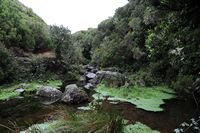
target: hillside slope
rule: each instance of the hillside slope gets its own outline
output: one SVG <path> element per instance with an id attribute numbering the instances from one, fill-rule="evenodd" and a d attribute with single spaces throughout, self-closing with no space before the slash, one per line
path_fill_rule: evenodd
<path id="1" fill-rule="evenodd" d="M 21 3 L 17 0 L 0 0 L 0 40 L 7 48 L 12 47 L 17 47 L 25 49 L 35 50 L 46 49 L 50 47 L 51 43 L 50 33 L 48 25 L 38 16 L 29 8 L 28 8 Z"/>

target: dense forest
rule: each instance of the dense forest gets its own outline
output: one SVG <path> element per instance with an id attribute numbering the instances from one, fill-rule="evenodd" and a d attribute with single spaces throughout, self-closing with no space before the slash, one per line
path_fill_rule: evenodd
<path id="1" fill-rule="evenodd" d="M 53 25 L 48 25 L 29 8 L 25 6 L 17 0 L 0 0 L 0 129 L 4 132 L 24 132 L 28 133 L 59 132 L 91 132 L 114 133 L 155 133 L 159 132 L 166 133 L 172 132 L 179 133 L 185 132 L 200 133 L 200 113 L 199 108 L 200 96 L 200 1 L 196 0 L 129 0 L 126 5 L 117 9 L 114 16 L 102 21 L 97 28 L 89 28 L 85 31 L 79 31 L 72 34 L 68 27 Z M 50 97 L 50 102 L 45 101 L 48 107 L 40 105 L 39 98 L 34 99 L 35 94 L 39 97 Z M 53 118 L 46 118 L 39 116 L 37 120 L 29 116 L 31 115 L 40 115 L 39 110 L 45 115 Z M 166 124 L 161 124 L 157 116 L 166 119 Z M 28 115 L 22 117 L 18 117 L 17 113 L 23 113 Z M 32 120 L 29 125 L 23 121 Z M 28 103 L 24 103 L 27 99 L 33 99 Z M 11 120 L 10 126 L 6 123 Z M 185 113 L 185 117 L 180 115 Z M 58 105 L 61 109 L 57 109 Z"/>
<path id="2" fill-rule="evenodd" d="M 179 91 L 192 93 L 196 87 L 191 86 L 199 84 L 198 78 L 200 69 L 199 64 L 200 64 L 199 53 L 200 48 L 198 36 L 200 31 L 199 26 L 199 16 L 198 18 L 199 10 L 199 1 L 179 1 L 175 2 L 169 1 L 150 1 L 130 0 L 128 4 L 125 6 L 116 10 L 115 16 L 104 21 L 99 24 L 98 29 L 90 29 L 87 31 L 79 32 L 74 34 L 75 40 L 74 44 L 82 47 L 82 55 L 93 64 L 103 67 L 119 67 L 124 70 L 131 73 L 130 77 L 132 81 L 135 81 L 141 79 L 145 81 L 146 85 L 152 85 L 164 83 Z"/>

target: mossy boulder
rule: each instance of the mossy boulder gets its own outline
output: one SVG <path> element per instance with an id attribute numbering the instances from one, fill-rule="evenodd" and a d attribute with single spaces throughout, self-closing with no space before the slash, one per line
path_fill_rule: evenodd
<path id="1" fill-rule="evenodd" d="M 124 85 L 125 83 L 125 76 L 122 74 L 118 72 L 104 71 L 98 71 L 97 74 L 99 83 L 102 82 L 108 87 L 119 87 Z"/>
<path id="2" fill-rule="evenodd" d="M 67 85 L 65 88 L 65 91 L 63 97 L 62 96 L 62 101 L 67 104 L 77 104 L 82 103 L 88 101 L 89 98 L 88 97 L 87 93 L 79 88 L 78 87 L 76 84 L 69 84 L 71 85 Z"/>
<path id="3" fill-rule="evenodd" d="M 42 87 L 37 91 L 36 95 L 44 97 L 55 98 L 61 98 L 62 96 L 62 92 L 59 90 L 55 88 L 48 86 L 44 86 Z"/>

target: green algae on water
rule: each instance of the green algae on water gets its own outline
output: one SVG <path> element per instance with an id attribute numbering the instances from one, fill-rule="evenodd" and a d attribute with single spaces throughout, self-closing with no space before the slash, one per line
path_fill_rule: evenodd
<path id="1" fill-rule="evenodd" d="M 130 124 L 126 126 L 125 125 L 122 132 L 125 133 L 161 133 L 159 131 L 155 130 L 153 130 L 149 127 L 139 122 L 134 123 L 136 124 Z"/>
<path id="2" fill-rule="evenodd" d="M 100 94 L 96 94 L 92 96 L 96 99 L 100 99 L 104 100 L 106 96 L 109 101 L 117 101 L 128 102 L 132 104 L 136 105 L 136 107 L 147 111 L 151 111 L 156 112 L 163 111 L 163 108 L 161 108 L 161 105 L 165 104 L 164 100 L 169 99 L 171 99 L 175 97 L 174 92 L 170 89 L 164 86 L 148 87 L 140 87 L 136 86 L 127 88 L 123 87 L 119 88 L 110 88 L 106 87 L 103 85 L 99 85 L 96 90 L 96 92 Z"/>

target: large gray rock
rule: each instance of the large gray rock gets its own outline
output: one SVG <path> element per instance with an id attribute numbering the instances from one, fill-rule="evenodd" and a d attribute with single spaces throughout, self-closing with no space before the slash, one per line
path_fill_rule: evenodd
<path id="1" fill-rule="evenodd" d="M 25 91 L 23 88 L 19 88 L 15 90 L 15 92 L 22 93 L 26 92 Z"/>
<path id="2" fill-rule="evenodd" d="M 87 68 L 89 72 L 90 71 L 96 68 L 92 66 L 88 66 Z"/>
<path id="3" fill-rule="evenodd" d="M 61 98 L 62 96 L 62 92 L 55 88 L 48 86 L 44 86 L 40 88 L 36 93 L 36 95 L 44 97 L 55 98 Z"/>
<path id="4" fill-rule="evenodd" d="M 96 78 L 98 76 L 94 73 L 90 72 L 86 74 L 86 79 L 88 80 Z"/>
<path id="5" fill-rule="evenodd" d="M 90 83 L 86 83 L 88 84 L 84 85 L 84 88 L 90 90 L 90 89 L 94 89 L 96 87 L 92 84 Z"/>
<path id="6" fill-rule="evenodd" d="M 97 85 L 99 82 L 98 77 L 88 80 L 88 83 L 90 83 L 94 85 Z"/>
<path id="7" fill-rule="evenodd" d="M 90 71 L 96 68 L 90 65 L 86 65 L 82 67 L 88 71 Z"/>
<path id="8" fill-rule="evenodd" d="M 108 73 L 108 71 L 113 72 L 119 72 L 121 70 L 119 68 L 115 67 L 106 67 L 108 68 L 103 68 L 103 71 L 107 71 Z"/>
<path id="9" fill-rule="evenodd" d="M 119 87 L 124 85 L 125 83 L 125 76 L 118 72 L 104 71 L 98 71 L 97 74 L 99 84 L 101 81 L 104 81 L 105 85 L 109 87 Z"/>
<path id="10" fill-rule="evenodd" d="M 71 104 L 77 104 L 82 103 L 86 101 L 88 101 L 88 96 L 85 91 L 84 91 L 79 88 L 78 88 L 76 84 L 72 84 L 67 86 L 66 86 L 64 94 L 62 98 L 62 100 L 64 103 Z"/>
<path id="11" fill-rule="evenodd" d="M 92 73 L 96 73 L 98 70 L 99 69 L 95 68 L 91 70 Z"/>
<path id="12" fill-rule="evenodd" d="M 26 90 L 22 88 L 19 88 L 14 91 L 20 93 L 20 96 L 23 96 L 26 91 Z"/>
<path id="13" fill-rule="evenodd" d="M 121 73 L 117 72 L 107 71 L 98 71 L 97 74 L 98 79 L 103 79 L 111 77 L 116 77 L 121 76 Z"/>
<path id="14" fill-rule="evenodd" d="M 75 84 L 69 84 L 71 85 L 67 85 L 65 88 L 65 92 L 68 90 L 77 89 L 79 87 Z"/>

